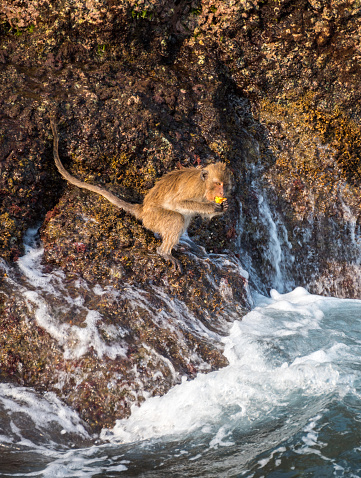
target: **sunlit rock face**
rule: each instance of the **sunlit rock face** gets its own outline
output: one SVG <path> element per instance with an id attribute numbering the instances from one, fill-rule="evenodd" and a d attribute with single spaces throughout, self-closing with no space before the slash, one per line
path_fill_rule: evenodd
<path id="1" fill-rule="evenodd" d="M 99 2 L 51 2 L 43 0 L 36 7 L 5 1 L 0 7 L 0 106 L 0 192 L 1 314 L 0 352 L 2 377 L 43 390 L 53 390 L 95 428 L 112 425 L 115 419 L 129 416 L 131 405 L 150 395 L 163 394 L 180 380 L 227 365 L 220 337 L 228 333 L 230 324 L 251 308 L 250 287 L 266 295 L 272 287 L 284 293 L 298 284 L 317 294 L 360 297 L 360 93 L 358 9 L 345 1 L 326 6 L 321 2 L 250 1 L 146 2 L 121 1 L 111 5 Z M 160 176 L 173 169 L 225 161 L 233 173 L 235 186 L 226 215 L 208 221 L 196 218 L 174 254 L 183 265 L 183 274 L 177 273 L 155 252 L 161 241 L 130 216 L 98 196 L 66 185 L 53 164 L 50 114 L 57 119 L 61 158 L 69 171 L 83 181 L 99 185 L 130 202 L 139 202 Z"/>

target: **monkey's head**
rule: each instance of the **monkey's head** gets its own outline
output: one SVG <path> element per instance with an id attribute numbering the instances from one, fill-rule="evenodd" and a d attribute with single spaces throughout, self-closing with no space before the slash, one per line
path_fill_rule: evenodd
<path id="1" fill-rule="evenodd" d="M 214 201 L 216 197 L 223 197 L 228 198 L 232 190 L 232 174 L 227 168 L 225 163 L 219 162 L 206 166 L 201 172 L 201 177 L 205 184 L 205 197 L 210 201 Z"/>

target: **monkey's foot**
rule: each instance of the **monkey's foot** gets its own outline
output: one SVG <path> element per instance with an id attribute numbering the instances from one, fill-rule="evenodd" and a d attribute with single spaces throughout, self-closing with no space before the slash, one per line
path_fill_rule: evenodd
<path id="1" fill-rule="evenodd" d="M 182 266 L 179 260 L 178 260 L 173 256 L 170 254 L 168 255 L 163 255 L 163 256 L 166 260 L 171 262 L 173 266 L 173 270 L 174 272 L 177 271 L 181 273 L 183 272 L 182 270 Z"/>
<path id="2" fill-rule="evenodd" d="M 162 256 L 165 260 L 171 262 L 173 266 L 173 270 L 176 271 L 178 270 L 181 274 L 182 272 L 182 268 L 181 264 L 172 254 L 164 253 L 163 253 L 158 250 L 157 249 L 158 254 Z"/>

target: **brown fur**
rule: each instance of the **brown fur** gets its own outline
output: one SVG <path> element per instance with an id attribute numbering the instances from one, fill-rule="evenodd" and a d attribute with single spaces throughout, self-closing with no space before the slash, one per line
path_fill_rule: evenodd
<path id="1" fill-rule="evenodd" d="M 146 194 L 142 204 L 132 204 L 118 198 L 111 193 L 99 187 L 82 182 L 68 173 L 61 163 L 58 152 L 58 137 L 55 122 L 51 118 L 51 123 L 54 139 L 54 155 L 55 163 L 61 175 L 72 184 L 97 193 L 103 196 L 116 206 L 132 214 L 143 223 L 144 227 L 162 236 L 162 244 L 156 251 L 181 271 L 180 263 L 171 255 L 172 248 L 178 243 L 181 236 L 187 229 L 192 219 L 198 215 L 209 218 L 223 213 L 228 207 L 227 200 L 221 205 L 214 202 L 215 196 L 227 197 L 232 188 L 231 174 L 224 163 L 211 164 L 203 169 L 187 168 L 171 172 L 163 176 Z"/>

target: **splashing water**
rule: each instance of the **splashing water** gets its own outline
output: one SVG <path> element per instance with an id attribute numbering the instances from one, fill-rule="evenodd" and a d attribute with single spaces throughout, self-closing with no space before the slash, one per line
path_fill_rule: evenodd
<path id="1" fill-rule="evenodd" d="M 282 294 L 272 290 L 271 298 L 257 297 L 257 306 L 241 321 L 236 321 L 224 343 L 229 365 L 215 373 L 199 374 L 194 381 L 186 381 L 170 390 L 165 396 L 149 398 L 139 408 L 133 407 L 131 419 L 118 421 L 112 430 L 102 430 L 101 442 L 90 447 L 65 450 L 54 438 L 50 442 L 25 441 L 15 414 L 21 413 L 35 421 L 35 427 L 40 430 L 52 419 L 57 423 L 59 437 L 64 429 L 84 437 L 84 432 L 70 410 L 57 403 L 57 412 L 45 409 L 46 420 L 35 412 L 32 400 L 24 401 L 21 412 L 10 402 L 17 403 L 18 397 L 7 395 L 6 408 L 12 412 L 6 417 L 14 422 L 2 430 L 2 446 L 22 463 L 24 446 L 35 455 L 34 465 L 24 464 L 21 473 L 9 473 L 15 476 L 100 476 L 170 476 L 237 476 L 242 477 L 303 476 L 361 476 L 360 444 L 361 438 L 361 301 L 326 298 L 310 294 L 300 287 L 290 293 Z M 50 404 L 54 397 L 44 396 L 43 400 Z M 15 449 L 21 444 L 22 450 Z"/>

